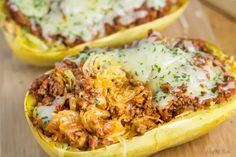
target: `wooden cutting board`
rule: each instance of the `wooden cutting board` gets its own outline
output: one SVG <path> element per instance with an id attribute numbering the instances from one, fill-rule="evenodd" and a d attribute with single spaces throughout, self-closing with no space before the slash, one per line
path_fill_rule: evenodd
<path id="1" fill-rule="evenodd" d="M 0 122 L 0 140 L 1 138 L 0 156 L 5 157 L 47 157 L 46 153 L 41 149 L 32 136 L 24 116 L 23 103 L 24 99 L 24 95 L 32 82 L 37 76 L 49 70 L 49 68 L 45 68 L 35 67 L 22 62 L 13 56 L 3 37 L 0 33 Z M 236 148 L 235 150 L 236 142 L 236 117 L 226 122 L 225 122 L 219 127 L 207 134 L 194 141 L 170 149 L 164 150 L 152 156 L 156 157 L 236 157 Z M 192 0 L 188 8 L 182 17 L 162 33 L 169 36 L 188 36 L 192 38 L 200 38 L 205 39 L 217 44 L 212 30 L 208 20 L 202 10 L 198 1 Z"/>
<path id="2" fill-rule="evenodd" d="M 231 17 L 235 19 L 236 21 L 236 0 L 204 0 L 207 2 L 218 9 L 219 10 Z"/>

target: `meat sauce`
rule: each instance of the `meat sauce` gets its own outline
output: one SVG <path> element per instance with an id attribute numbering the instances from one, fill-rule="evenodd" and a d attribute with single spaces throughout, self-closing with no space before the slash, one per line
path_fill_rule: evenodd
<path id="1" fill-rule="evenodd" d="M 114 19 L 109 23 L 110 22 L 105 22 L 103 26 L 105 31 L 105 33 L 93 32 L 91 30 L 92 37 L 88 40 L 93 40 L 97 38 L 105 35 L 109 35 L 124 29 L 132 27 L 146 23 L 162 17 L 166 15 L 170 10 L 173 5 L 177 5 L 176 6 L 180 5 L 180 4 L 179 0 L 174 3 L 168 0 L 165 1 L 165 6 L 161 8 L 157 9 L 154 7 L 147 6 L 146 2 L 141 6 L 137 8 L 134 8 L 134 12 L 144 12 L 147 14 L 143 17 L 135 17 L 137 18 L 133 21 L 126 24 L 121 22 L 121 16 L 114 17 Z M 34 17 L 32 18 L 29 17 L 25 14 L 19 9 L 16 9 L 15 3 L 10 1 L 12 1 L 13 0 L 8 0 L 6 3 L 6 7 L 12 19 L 18 24 L 27 28 L 33 34 L 38 37 L 50 42 L 60 42 L 66 45 L 67 46 L 72 47 L 85 42 L 87 41 L 87 39 L 83 39 L 83 37 L 79 37 L 77 34 L 77 37 L 72 39 L 68 38 L 69 34 L 66 35 L 61 33 L 54 33 L 46 34 L 44 28 L 42 28 L 42 23 L 40 26 L 40 24 L 36 22 L 31 22 L 34 21 Z M 56 23 L 53 27 L 57 27 Z M 77 29 L 75 26 L 74 30 Z"/>
<path id="2" fill-rule="evenodd" d="M 171 83 L 167 82 L 160 85 L 160 91 L 167 95 L 171 94 L 172 100 L 166 107 L 160 107 L 155 99 L 155 92 L 145 83 L 136 79 L 129 73 L 117 67 L 110 70 L 114 72 L 105 77 L 99 77 L 99 75 L 90 74 L 86 75 L 84 67 L 87 61 L 81 59 L 79 63 L 76 60 L 66 59 L 62 62 L 57 63 L 53 72 L 46 74 L 35 80 L 30 89 L 30 93 L 37 101 L 35 108 L 39 110 L 41 107 L 50 108 L 50 112 L 53 112 L 51 118 L 45 117 L 38 118 L 34 115 L 31 116 L 32 123 L 46 135 L 55 141 L 68 143 L 71 146 L 84 150 L 88 150 L 98 148 L 115 143 L 119 142 L 121 138 L 129 139 L 135 136 L 143 135 L 147 131 L 156 127 L 173 119 L 177 116 L 187 111 L 194 111 L 206 108 L 216 103 L 222 103 L 228 100 L 228 98 L 235 94 L 235 78 L 229 74 L 226 68 L 227 64 L 217 58 L 205 44 L 204 42 L 199 40 L 179 39 L 172 41 L 164 42 L 168 48 L 179 48 L 186 51 L 194 50 L 204 52 L 204 54 L 193 56 L 193 65 L 202 69 L 210 60 L 213 65 L 218 67 L 223 72 L 222 81 L 218 81 L 213 89 L 211 89 L 213 93 L 217 93 L 218 96 L 201 99 L 206 93 L 202 92 L 200 97 L 187 94 L 188 89 L 187 84 L 178 85 L 175 91 Z M 106 73 L 109 72 L 109 67 L 114 64 L 108 62 L 108 65 L 98 66 L 96 70 L 104 72 L 100 69 L 105 67 Z M 41 114 L 45 111 L 38 111 L 37 114 Z M 92 61 L 94 65 L 97 62 Z"/>

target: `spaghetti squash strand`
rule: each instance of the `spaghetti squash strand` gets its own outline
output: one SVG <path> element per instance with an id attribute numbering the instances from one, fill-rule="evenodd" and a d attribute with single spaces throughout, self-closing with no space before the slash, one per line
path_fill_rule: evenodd
<path id="1" fill-rule="evenodd" d="M 78 66 L 67 60 L 62 63 L 64 64 L 57 64 L 54 72 L 44 76 L 32 85 L 31 93 L 37 98 L 37 104 L 35 108 L 38 108 L 43 105 L 50 105 L 57 94 L 65 99 L 63 106 L 54 111 L 52 118 L 45 127 L 39 124 L 37 117 L 31 117 L 37 127 L 42 129 L 46 135 L 50 136 L 55 141 L 68 143 L 72 146 L 82 149 L 93 149 L 105 145 L 119 142 L 119 138 L 132 137 L 135 135 L 140 135 L 144 133 L 144 130 L 140 131 L 140 127 L 145 128 L 146 131 L 151 128 L 150 124 L 158 124 L 159 115 L 152 106 L 152 93 L 148 87 L 143 83 L 133 79 L 128 73 L 124 71 L 120 65 L 110 58 L 95 55 L 91 57 L 84 63 Z M 147 123 L 147 127 L 144 122 L 141 126 L 137 126 L 138 121 L 143 121 L 142 117 L 148 116 L 145 120 L 151 121 Z M 133 128 L 131 134 L 128 128 Z M 47 104 L 45 103 L 45 99 L 47 99 Z"/>

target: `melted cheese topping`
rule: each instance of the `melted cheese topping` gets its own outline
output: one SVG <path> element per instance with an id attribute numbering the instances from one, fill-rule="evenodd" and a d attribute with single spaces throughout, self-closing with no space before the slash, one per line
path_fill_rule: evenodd
<path id="1" fill-rule="evenodd" d="M 85 41 L 89 41 L 95 39 L 97 36 L 100 37 L 105 35 L 105 31 L 104 24 L 106 23 L 110 24 L 114 24 L 114 17 L 120 17 L 120 21 L 123 25 L 127 25 L 135 21 L 136 19 L 145 17 L 148 13 L 145 11 L 134 11 L 135 8 L 140 8 L 145 2 L 148 7 L 156 8 L 154 9 L 158 10 L 162 8 L 166 5 L 166 0 L 39 0 L 9 0 L 10 5 L 16 11 L 21 11 L 25 16 L 29 17 L 32 23 L 41 26 L 42 30 L 43 37 L 49 40 L 51 35 L 55 35 L 60 34 L 67 38 L 71 42 L 78 38 L 80 38 Z"/>
<path id="2" fill-rule="evenodd" d="M 43 106 L 35 107 L 33 113 L 33 117 L 37 118 L 41 120 L 41 124 L 44 128 L 48 123 L 51 119 L 52 119 L 54 111 L 55 111 L 57 106 L 60 105 L 64 104 L 65 100 L 65 98 L 63 97 L 56 97 L 56 98 L 50 106 Z"/>
<path id="3" fill-rule="evenodd" d="M 143 40 L 129 48 L 123 49 L 116 49 L 107 51 L 100 49 L 90 50 L 90 52 L 85 52 L 88 54 L 83 54 L 78 58 L 73 60 L 79 64 L 80 60 L 85 60 L 94 56 L 99 54 L 111 57 L 119 63 L 128 72 L 132 74 L 134 78 L 147 83 L 155 94 L 153 101 L 154 105 L 157 105 L 162 108 L 168 106 L 169 102 L 173 100 L 173 95 L 164 93 L 161 89 L 161 85 L 168 82 L 171 87 L 171 92 L 175 92 L 180 91 L 178 87 L 184 84 L 187 88 L 185 94 L 193 98 L 198 96 L 200 102 L 210 98 L 215 98 L 219 95 L 213 91 L 217 84 L 217 83 L 221 83 L 225 80 L 223 79 L 224 73 L 222 69 L 217 66 L 213 66 L 213 61 L 209 59 L 204 66 L 200 67 L 194 64 L 194 57 L 202 55 L 210 55 L 203 52 L 197 51 L 192 46 L 187 52 L 179 48 L 167 48 L 163 42 L 164 41 L 153 41 L 156 39 L 151 38 Z M 234 88 L 235 83 L 233 82 L 224 88 Z"/>

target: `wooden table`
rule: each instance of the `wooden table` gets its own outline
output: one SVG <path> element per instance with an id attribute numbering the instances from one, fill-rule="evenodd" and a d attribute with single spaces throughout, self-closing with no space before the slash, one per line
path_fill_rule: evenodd
<path id="1" fill-rule="evenodd" d="M 3 38 L 2 34 L 0 34 L 0 118 L 1 122 L 0 129 L 0 140 L 1 138 L 0 156 L 5 157 L 45 157 L 47 156 L 35 141 L 31 133 L 24 116 L 23 103 L 24 96 L 34 78 L 48 70 L 50 68 L 41 68 L 32 66 L 22 62 L 13 56 L 11 52 Z M 180 146 L 159 152 L 155 157 L 230 157 L 236 157 L 236 117 L 225 122 L 219 127 L 198 139 Z M 194 38 L 202 38 L 217 44 L 217 42 L 211 27 L 198 1 L 192 0 L 189 7 L 183 16 L 178 21 L 163 32 L 165 35 L 172 36 L 188 36 Z"/>

